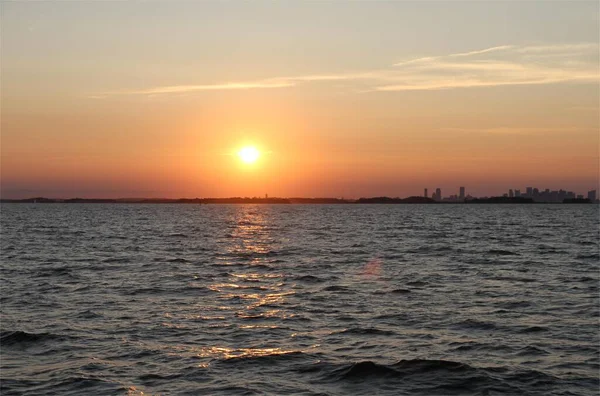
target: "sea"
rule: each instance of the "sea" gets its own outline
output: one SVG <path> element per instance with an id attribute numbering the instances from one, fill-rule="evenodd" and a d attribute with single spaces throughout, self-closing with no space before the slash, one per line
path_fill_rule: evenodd
<path id="1" fill-rule="evenodd" d="M 0 393 L 4 395 L 456 395 L 598 395 L 600 390 L 599 208 L 596 204 L 474 205 L 465 204 L 331 205 L 60 204 L 6 204 L 1 204 L 0 273 Z"/>

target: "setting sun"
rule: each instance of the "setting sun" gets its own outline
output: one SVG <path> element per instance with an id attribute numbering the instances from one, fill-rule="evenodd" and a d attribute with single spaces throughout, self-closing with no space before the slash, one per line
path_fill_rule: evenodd
<path id="1" fill-rule="evenodd" d="M 252 146 L 246 146 L 248 147 L 244 147 L 238 151 L 238 155 L 242 162 L 249 164 L 255 163 L 258 159 L 260 155 L 260 153 L 257 148 L 256 148 Z"/>

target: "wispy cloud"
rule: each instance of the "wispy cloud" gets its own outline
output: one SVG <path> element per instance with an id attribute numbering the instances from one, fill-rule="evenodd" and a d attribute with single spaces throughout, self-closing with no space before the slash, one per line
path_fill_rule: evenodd
<path id="1" fill-rule="evenodd" d="M 114 95 L 150 95 L 173 94 L 207 91 L 243 90 L 254 89 L 269 89 L 293 87 L 301 83 L 343 81 L 351 80 L 370 79 L 376 79 L 377 77 L 374 73 L 366 72 L 367 73 L 335 74 L 311 75 L 279 77 L 258 80 L 239 82 L 231 82 L 210 84 L 190 85 L 179 85 L 161 86 L 143 89 L 115 91 L 89 95 L 88 98 L 99 99 Z"/>
<path id="2" fill-rule="evenodd" d="M 394 66 L 401 66 L 419 63 L 431 62 L 448 57 L 448 58 L 459 57 L 467 57 L 487 53 L 508 50 L 515 47 L 511 45 L 502 45 L 483 49 L 460 53 L 456 53 L 447 55 L 439 56 L 431 56 L 412 59 L 394 64 Z"/>
<path id="3" fill-rule="evenodd" d="M 442 56 L 419 58 L 397 63 L 393 65 L 399 69 L 390 81 L 376 86 L 375 90 L 382 91 L 431 90 L 519 85 L 534 85 L 567 82 L 597 82 L 600 76 L 598 65 L 598 45 L 591 43 L 545 45 L 529 46 L 503 45 L 473 51 Z"/>
<path id="4" fill-rule="evenodd" d="M 447 127 L 438 129 L 443 132 L 456 133 L 498 134 L 504 135 L 509 134 L 529 135 L 534 134 L 570 133 L 585 133 L 587 132 L 596 133 L 598 129 L 597 128 L 573 127 L 522 127 L 516 126 L 506 127 L 501 127 L 473 128 L 472 127 L 466 128 Z"/>
<path id="5" fill-rule="evenodd" d="M 307 75 L 277 77 L 247 81 L 192 85 L 173 85 L 95 94 L 89 96 L 98 98 L 115 95 L 158 95 L 208 91 L 262 89 L 288 88 L 301 85 L 342 81 L 353 83 L 359 92 L 435 90 L 486 87 L 550 84 L 572 82 L 600 82 L 600 74 L 598 62 L 599 46 L 595 43 L 577 43 L 573 44 L 539 45 L 503 45 L 463 52 L 441 55 L 412 58 L 396 63 L 390 67 L 351 73 L 330 73 Z"/>
<path id="6" fill-rule="evenodd" d="M 188 92 L 201 91 L 230 90 L 236 90 L 255 89 L 260 88 L 264 89 L 271 88 L 280 88 L 289 87 L 295 84 L 291 81 L 286 81 L 282 80 L 278 81 L 268 80 L 261 80 L 263 81 L 241 82 L 237 82 L 214 84 L 192 85 L 179 85 L 155 87 L 146 89 L 112 92 L 112 94 L 147 95 L 166 94 L 184 93 Z"/>
<path id="7" fill-rule="evenodd" d="M 487 48 L 486 49 L 478 50 L 462 53 L 458 53 L 450 55 L 452 57 L 464 57 L 478 55 L 486 53 L 502 51 L 510 50 L 511 49 L 515 47 L 511 45 L 502 45 L 504 46 L 499 46 Z"/>

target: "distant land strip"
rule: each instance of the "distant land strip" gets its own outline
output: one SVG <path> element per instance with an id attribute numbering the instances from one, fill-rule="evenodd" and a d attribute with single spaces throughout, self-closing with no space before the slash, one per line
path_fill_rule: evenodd
<path id="1" fill-rule="evenodd" d="M 419 196 L 412 196 L 405 198 L 375 197 L 354 199 L 332 198 L 265 198 L 251 197 L 209 198 L 181 198 L 177 199 L 157 198 L 130 198 L 108 199 L 79 198 L 57 199 L 40 197 L 23 199 L 0 199 L 0 203 L 65 203 L 70 204 L 74 203 L 81 204 L 91 203 L 114 204 L 125 204 L 129 203 L 142 204 L 464 204 L 541 204 L 545 202 L 536 202 L 532 198 L 500 196 L 496 197 L 467 199 L 463 201 L 448 202 L 444 201 L 436 201 L 431 198 Z M 590 199 L 574 198 L 565 200 L 561 203 L 591 203 Z"/>

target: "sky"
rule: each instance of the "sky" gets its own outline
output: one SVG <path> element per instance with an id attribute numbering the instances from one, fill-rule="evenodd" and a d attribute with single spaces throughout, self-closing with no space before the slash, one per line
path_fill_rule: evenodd
<path id="1" fill-rule="evenodd" d="M 460 185 L 474 196 L 496 195 L 528 186 L 585 192 L 598 188 L 600 113 L 600 4 L 596 1 L 355 1 L 257 2 L 177 1 L 1 1 L 0 26 L 1 139 L 0 194 L 2 198 L 37 197 L 214 197 L 247 196 L 319 197 L 411 196 L 440 187 L 444 196 L 457 193 Z M 240 161 L 236 153 L 245 146 L 257 147 L 261 155 L 253 165 Z"/>

